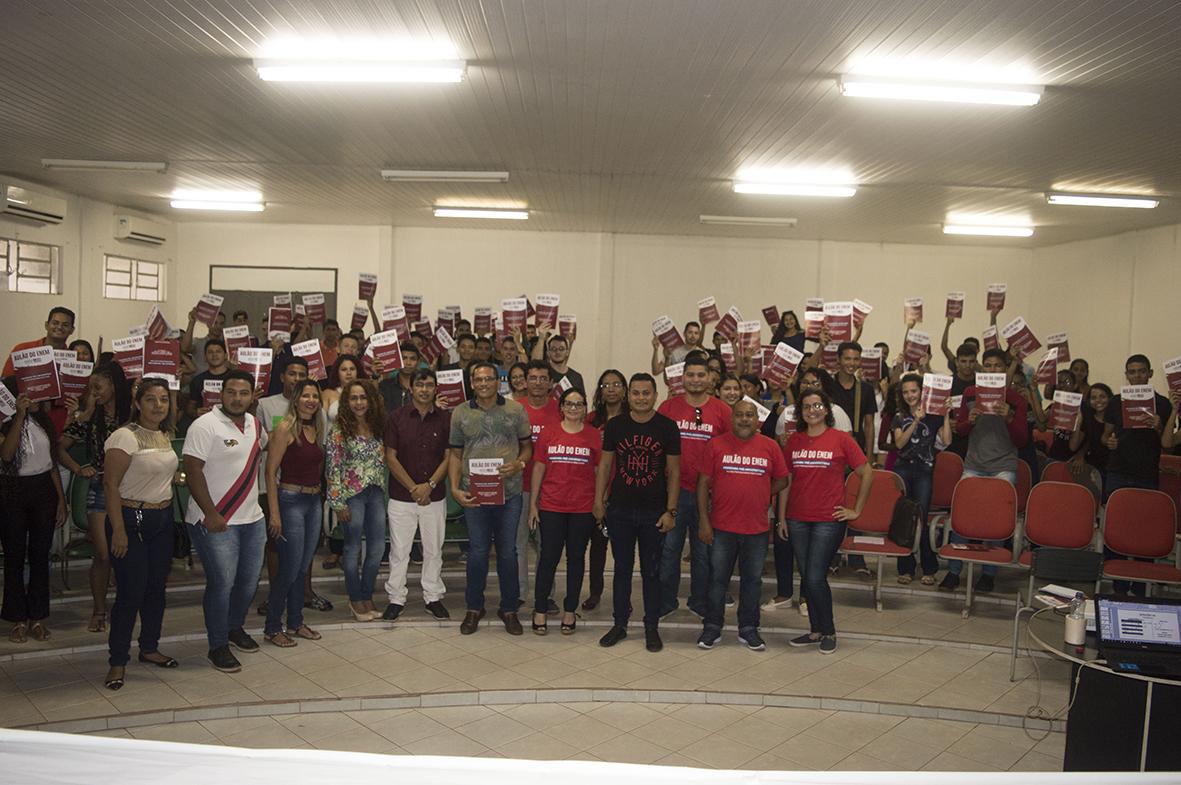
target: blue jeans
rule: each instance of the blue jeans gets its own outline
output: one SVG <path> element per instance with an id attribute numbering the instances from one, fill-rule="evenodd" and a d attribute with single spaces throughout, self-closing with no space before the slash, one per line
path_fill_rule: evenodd
<path id="1" fill-rule="evenodd" d="M 516 545 L 516 536 L 523 498 L 519 494 L 506 499 L 504 505 L 487 505 L 465 508 L 464 514 L 468 529 L 470 544 L 466 569 L 465 603 L 468 611 L 480 611 L 485 609 L 485 594 L 491 549 L 495 543 L 497 573 L 500 595 L 499 611 L 506 613 L 517 613 L 520 593 Z"/>
<path id="2" fill-rule="evenodd" d="M 801 576 L 801 593 L 809 602 L 809 619 L 811 631 L 823 635 L 835 635 L 835 625 L 831 590 L 827 577 L 827 568 L 845 536 L 846 523 L 836 521 L 813 522 L 789 520 L 789 538 Z"/>
<path id="3" fill-rule="evenodd" d="M 1153 490 L 1159 490 L 1159 481 L 1147 481 L 1115 472 L 1108 472 L 1104 479 L 1103 500 L 1105 505 L 1111 494 L 1122 488 L 1131 488 Z M 1145 583 L 1122 580 L 1114 580 L 1113 585 L 1113 591 L 1117 593 L 1130 593 L 1142 597 L 1146 596 L 1147 588 Z M 1128 558 L 1108 549 L 1105 545 L 1104 550 L 1104 559 Z M 1149 559 L 1142 558 L 1135 560 L 1144 561 L 1152 561 Z"/>
<path id="4" fill-rule="evenodd" d="M 772 534 L 772 544 L 776 577 L 776 591 L 775 596 L 781 599 L 792 598 L 794 591 L 793 587 L 794 581 L 794 554 L 790 540 L 780 537 L 776 527 Z"/>
<path id="5" fill-rule="evenodd" d="M 1005 480 L 1016 487 L 1016 471 L 987 472 L 965 468 L 962 477 L 995 477 Z M 948 560 L 948 567 L 949 573 L 958 576 L 962 573 L 963 564 L 962 560 Z M 961 544 L 970 541 L 952 530 L 949 541 L 954 544 Z M 998 568 L 994 565 L 985 565 L 982 569 L 982 574 L 992 576 L 996 575 Z M 1003 541 L 985 541 L 990 545 L 999 547 L 1003 545 Z"/>
<path id="6" fill-rule="evenodd" d="M 231 525 L 224 532 L 210 533 L 200 524 L 190 524 L 190 537 L 201 561 L 206 575 L 206 585 L 203 597 L 203 609 L 209 647 L 211 651 L 228 645 L 228 631 L 244 627 L 246 616 L 258 585 L 260 571 L 264 558 L 264 547 L 266 539 L 265 522 L 261 519 L 252 523 Z"/>
<path id="7" fill-rule="evenodd" d="M 710 546 L 700 541 L 698 534 L 698 514 L 696 494 L 682 488 L 679 492 L 675 527 L 665 534 L 659 570 L 661 591 L 660 617 L 679 608 L 678 595 L 680 586 L 682 553 L 686 536 L 690 538 L 690 590 L 686 605 L 692 610 L 704 616 L 708 601 L 710 586 Z"/>
<path id="8" fill-rule="evenodd" d="M 283 631 L 283 613 L 285 608 L 287 617 L 287 629 L 296 630 L 303 625 L 304 580 L 317 546 L 321 527 L 322 505 L 319 493 L 301 493 L 296 491 L 278 490 L 278 502 L 282 532 L 275 542 L 278 558 L 278 569 L 270 584 L 265 634 L 272 635 Z"/>
<path id="9" fill-rule="evenodd" d="M 384 489 L 371 484 L 347 501 L 350 517 L 348 522 L 342 522 L 344 537 L 342 564 L 347 592 L 350 602 L 371 601 L 377 575 L 384 550 L 386 526 L 386 506 Z M 364 559 L 358 572 L 358 562 L 361 557 L 362 539 L 364 537 Z M 299 585 L 302 594 L 302 581 Z"/>
<path id="10" fill-rule="evenodd" d="M 632 579 L 638 545 L 644 611 L 643 620 L 646 627 L 654 627 L 659 623 L 661 597 L 660 568 L 666 535 L 655 526 L 664 511 L 663 507 L 648 509 L 609 504 L 607 509 L 606 526 L 614 561 L 613 596 L 613 619 L 616 626 L 627 627 L 631 612 Z"/>
<path id="11" fill-rule="evenodd" d="M 927 517 L 932 493 L 933 477 L 933 466 L 920 462 L 898 461 L 892 469 L 905 483 L 907 497 L 917 503 L 921 509 L 921 518 L 923 525 L 918 534 L 921 564 L 923 575 L 934 575 L 938 570 L 938 558 L 931 545 L 926 526 Z M 899 575 L 914 576 L 916 565 L 915 555 L 911 554 L 897 559 L 897 567 Z"/>
<path id="12" fill-rule="evenodd" d="M 740 587 L 737 614 L 739 632 L 758 628 L 760 619 L 760 606 L 763 566 L 766 556 L 768 541 L 767 532 L 743 534 L 715 529 L 711 553 L 711 577 L 708 606 L 704 621 L 705 627 L 713 627 L 720 630 L 724 623 L 725 597 L 736 562 L 740 578 Z"/>
<path id="13" fill-rule="evenodd" d="M 111 564 L 116 576 L 117 590 L 111 613 L 108 664 L 113 667 L 125 666 L 129 660 L 130 643 L 137 616 L 140 620 L 139 649 L 142 654 L 157 652 L 166 601 L 166 582 L 171 567 L 174 534 L 171 508 L 135 510 L 123 507 L 123 522 L 128 538 L 127 551 L 123 557 L 111 557 Z M 107 542 L 112 541 L 112 524 L 106 519 Z"/>

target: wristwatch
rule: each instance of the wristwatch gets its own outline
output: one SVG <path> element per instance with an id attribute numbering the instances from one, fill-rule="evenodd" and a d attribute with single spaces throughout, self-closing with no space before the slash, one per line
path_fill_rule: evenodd
<path id="1" fill-rule="evenodd" d="M 677 516 L 677 510 L 675 509 L 667 509 L 666 512 L 671 517 L 675 519 Z"/>
<path id="2" fill-rule="evenodd" d="M 437 484 L 432 480 L 428 479 L 427 483 L 429 487 L 433 490 L 436 488 Z"/>

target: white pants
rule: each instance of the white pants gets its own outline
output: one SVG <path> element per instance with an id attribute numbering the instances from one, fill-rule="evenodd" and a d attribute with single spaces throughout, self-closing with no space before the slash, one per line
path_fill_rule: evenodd
<path id="1" fill-rule="evenodd" d="M 407 598 L 407 574 L 410 552 L 416 530 L 421 534 L 423 561 L 421 573 L 421 585 L 424 601 L 428 603 L 443 600 L 445 587 L 441 577 L 442 565 L 441 551 L 445 535 L 446 513 L 446 502 L 442 500 L 432 502 L 424 507 L 413 502 L 404 502 L 391 499 L 388 504 L 388 513 L 390 534 L 389 577 L 385 584 L 385 590 L 390 603 L 405 606 Z"/>

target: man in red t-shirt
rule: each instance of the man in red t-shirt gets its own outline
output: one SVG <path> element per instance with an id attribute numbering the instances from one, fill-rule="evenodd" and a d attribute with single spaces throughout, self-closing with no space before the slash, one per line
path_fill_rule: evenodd
<path id="1" fill-rule="evenodd" d="M 4 365 L 0 376 L 7 377 L 14 374 L 15 370 L 11 355 L 17 351 L 44 346 L 49 346 L 56 350 L 63 350 L 67 348 L 67 341 L 74 331 L 76 318 L 73 311 L 62 306 L 51 308 L 44 326 L 46 333 L 45 337 L 22 342 L 13 346 Z M 62 399 L 49 402 L 49 415 L 59 435 L 65 427 L 68 414 Z"/>
<path id="2" fill-rule="evenodd" d="M 553 385 L 548 366 L 544 361 L 536 360 L 528 362 L 526 379 L 527 396 L 523 403 L 531 428 L 531 436 L 535 456 L 537 442 L 544 428 L 560 424 L 561 416 L 557 402 L 552 396 Z M 529 582 L 527 549 L 530 532 L 528 516 L 530 507 L 530 484 L 535 460 L 531 457 L 522 474 L 523 480 L 522 507 L 516 535 L 520 604 L 524 604 L 528 595 Z M 557 611 L 557 606 L 548 598 L 551 605 L 549 611 Z"/>
<path id="3" fill-rule="evenodd" d="M 660 617 L 677 610 L 681 571 L 681 560 L 685 538 L 690 538 L 690 590 L 686 606 L 697 615 L 705 617 L 710 581 L 710 547 L 698 537 L 698 507 L 696 491 L 698 474 L 708 458 L 710 440 L 731 430 L 731 410 L 726 404 L 709 394 L 709 373 L 706 359 L 700 355 L 692 355 L 685 361 L 683 373 L 684 394 L 668 399 L 659 407 L 658 412 L 676 422 L 681 438 L 681 477 L 676 516 L 676 525 L 665 537 L 660 567 L 661 596 Z"/>
<path id="4" fill-rule="evenodd" d="M 733 431 L 715 438 L 709 444 L 709 458 L 700 468 L 697 492 L 700 540 L 711 546 L 711 578 L 703 631 L 698 640 L 699 648 L 710 649 L 720 640 L 724 618 L 725 596 L 736 561 L 739 567 L 740 585 L 738 609 L 738 640 L 753 651 L 764 651 L 765 645 L 758 631 L 760 617 L 761 575 L 768 545 L 769 509 L 772 498 L 786 486 L 788 472 L 783 453 L 776 441 L 760 434 L 757 407 L 749 401 L 739 400 L 733 408 Z"/>

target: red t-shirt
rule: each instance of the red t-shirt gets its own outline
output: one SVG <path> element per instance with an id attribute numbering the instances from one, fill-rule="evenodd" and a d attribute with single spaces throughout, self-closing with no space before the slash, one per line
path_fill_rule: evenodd
<path id="1" fill-rule="evenodd" d="M 700 408 L 689 405 L 683 395 L 670 398 L 660 405 L 658 412 L 673 420 L 678 427 L 681 436 L 680 485 L 683 490 L 695 491 L 699 473 L 710 457 L 709 445 L 711 438 L 730 432 L 732 417 L 730 408 L 719 399 L 710 396 Z M 701 409 L 701 424 L 697 423 L 697 408 Z"/>
<path id="2" fill-rule="evenodd" d="M 533 407 L 526 398 L 521 401 L 529 420 L 531 428 L 531 438 L 534 454 L 530 459 L 524 470 L 524 491 L 528 494 L 530 486 L 530 480 L 537 450 L 537 443 L 542 430 L 548 425 L 556 425 L 560 423 L 562 418 L 556 401 L 552 399 L 547 399 L 547 403 L 539 409 Z"/>
<path id="3" fill-rule="evenodd" d="M 768 512 L 772 480 L 787 476 L 788 470 L 782 450 L 774 440 L 757 433 L 744 442 L 731 432 L 709 441 L 710 459 L 701 469 L 701 473 L 710 478 L 712 501 L 710 517 L 713 529 L 743 534 L 755 534 L 769 530 Z"/>
<path id="4" fill-rule="evenodd" d="M 602 454 L 602 433 L 591 426 L 584 426 L 579 433 L 569 433 L 559 424 L 544 429 L 534 446 L 535 461 L 546 466 L 537 507 L 550 512 L 587 513 L 593 510 L 596 468 Z"/>
<path id="5" fill-rule="evenodd" d="M 787 467 L 792 476 L 787 505 L 787 518 L 798 521 L 817 522 L 832 521 L 834 508 L 843 504 L 845 468 L 855 469 L 867 461 L 862 450 L 848 433 L 830 427 L 818 436 L 812 438 L 804 431 L 792 433 L 784 449 Z"/>

